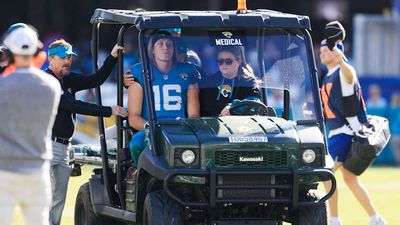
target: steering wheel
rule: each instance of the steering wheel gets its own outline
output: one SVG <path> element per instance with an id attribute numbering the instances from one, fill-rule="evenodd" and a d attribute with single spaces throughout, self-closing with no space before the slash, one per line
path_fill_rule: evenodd
<path id="1" fill-rule="evenodd" d="M 233 115 L 256 115 L 267 116 L 268 114 L 268 108 L 265 104 L 260 101 L 252 100 L 242 100 L 240 101 L 233 101 L 231 106 L 229 109 L 230 114 Z"/>

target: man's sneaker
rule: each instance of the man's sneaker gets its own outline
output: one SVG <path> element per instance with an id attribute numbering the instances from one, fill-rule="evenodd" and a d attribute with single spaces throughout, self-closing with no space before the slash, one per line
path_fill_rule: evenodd
<path id="1" fill-rule="evenodd" d="M 369 225 L 388 225 L 388 223 L 379 215 L 375 215 L 373 216 L 372 216 L 370 220 Z"/>
<path id="2" fill-rule="evenodd" d="M 342 225 L 341 220 L 339 218 L 335 217 L 331 217 L 329 220 L 329 225 Z"/>

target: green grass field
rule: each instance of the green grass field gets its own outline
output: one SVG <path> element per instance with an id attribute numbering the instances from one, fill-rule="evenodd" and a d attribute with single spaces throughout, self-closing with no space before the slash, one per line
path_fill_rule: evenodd
<path id="1" fill-rule="evenodd" d="M 400 168 L 382 167 L 372 167 L 360 177 L 369 191 L 378 210 L 386 219 L 390 225 L 396 225 L 400 224 L 399 208 L 400 206 Z M 338 177 L 338 185 L 340 202 L 340 213 L 342 220 L 345 225 L 368 224 L 368 216 L 361 207 L 344 184 L 340 175 Z M 91 174 L 92 167 L 84 166 L 82 170 L 83 175 L 79 177 L 72 177 L 70 181 L 66 204 L 61 225 L 74 225 L 74 208 L 76 195 L 80 185 L 87 181 Z M 12 225 L 18 225 L 23 224 L 23 219 L 18 208 L 15 215 L 15 221 Z"/>

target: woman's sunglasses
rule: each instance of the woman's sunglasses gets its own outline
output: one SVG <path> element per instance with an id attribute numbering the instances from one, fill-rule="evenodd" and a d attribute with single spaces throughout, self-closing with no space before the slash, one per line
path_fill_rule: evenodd
<path id="1" fill-rule="evenodd" d="M 219 65 L 223 65 L 225 63 L 227 65 L 232 65 L 232 64 L 234 60 L 230 58 L 223 59 L 221 58 L 219 59 L 217 59 L 218 66 Z"/>

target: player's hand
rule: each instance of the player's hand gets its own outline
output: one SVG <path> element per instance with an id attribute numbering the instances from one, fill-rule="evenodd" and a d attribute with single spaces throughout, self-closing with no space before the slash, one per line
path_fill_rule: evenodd
<path id="1" fill-rule="evenodd" d="M 118 50 L 122 50 L 123 52 L 124 48 L 123 47 L 118 45 L 117 43 L 113 48 L 111 52 L 111 55 L 115 58 L 119 57 L 118 56 Z"/>
<path id="2" fill-rule="evenodd" d="M 333 58 L 334 58 L 337 63 L 338 64 L 340 65 L 344 63 L 345 62 L 343 58 L 343 53 L 335 46 L 332 51 Z"/>
<path id="3" fill-rule="evenodd" d="M 112 114 L 115 115 L 123 117 L 127 117 L 128 116 L 128 112 L 123 108 L 119 106 L 114 106 L 110 107 L 112 108 Z"/>
<path id="4" fill-rule="evenodd" d="M 230 110 L 229 112 L 230 106 L 225 106 L 221 112 L 219 116 L 229 116 L 230 114 Z"/>
<path id="5" fill-rule="evenodd" d="M 129 87 L 134 83 L 134 79 L 133 75 L 132 75 L 130 70 L 128 70 L 124 73 L 123 78 L 123 82 L 125 87 L 127 88 Z"/>

